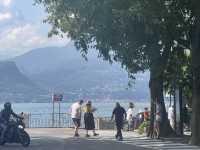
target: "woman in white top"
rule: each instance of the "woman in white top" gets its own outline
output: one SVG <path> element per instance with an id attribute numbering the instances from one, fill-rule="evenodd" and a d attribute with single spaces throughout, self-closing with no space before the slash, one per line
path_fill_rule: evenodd
<path id="1" fill-rule="evenodd" d="M 134 128 L 134 122 L 133 118 L 134 116 L 134 112 L 133 107 L 134 109 L 134 105 L 131 101 L 129 104 L 129 109 L 127 111 L 127 115 L 128 127 L 128 131 L 135 129 Z"/>
<path id="2" fill-rule="evenodd" d="M 168 118 L 170 122 L 170 124 L 173 129 L 175 128 L 175 124 L 174 117 L 175 119 L 174 114 L 174 105 L 173 105 L 169 107 L 168 112 Z"/>

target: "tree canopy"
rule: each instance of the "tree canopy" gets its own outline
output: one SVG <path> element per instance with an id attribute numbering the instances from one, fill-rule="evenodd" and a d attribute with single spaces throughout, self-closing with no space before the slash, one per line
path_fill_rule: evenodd
<path id="1" fill-rule="evenodd" d="M 197 0 L 156 0 L 152 1 L 148 0 L 35 0 L 36 2 L 44 5 L 48 14 L 48 18 L 44 21 L 49 23 L 53 26 L 48 36 L 57 35 L 64 36 L 65 34 L 73 40 L 75 41 L 75 45 L 83 54 L 87 54 L 88 50 L 92 47 L 99 51 L 99 56 L 111 62 L 116 61 L 120 62 L 127 70 L 131 76 L 132 76 L 139 71 L 143 71 L 149 69 L 151 73 L 150 87 L 151 91 L 151 96 L 154 101 L 158 100 L 163 103 L 163 87 L 170 88 L 174 83 L 184 87 L 186 91 L 192 87 L 193 89 L 198 89 L 200 82 L 198 75 L 200 75 L 200 64 L 198 58 L 199 54 L 200 22 L 200 2 Z M 200 132 L 199 130 L 193 134 L 193 143 L 197 144 L 199 142 L 195 138 L 200 140 Z M 192 57 L 185 56 L 184 51 L 189 48 L 192 52 Z M 199 96 L 196 91 L 196 96 L 193 100 L 193 104 L 195 107 L 200 105 L 196 98 Z M 194 118 L 198 117 L 198 111 L 194 110 Z M 196 125 L 200 124 L 198 119 L 193 119 Z M 197 80 L 196 84 L 191 84 L 192 79 Z M 162 116 L 166 119 L 166 113 Z"/>

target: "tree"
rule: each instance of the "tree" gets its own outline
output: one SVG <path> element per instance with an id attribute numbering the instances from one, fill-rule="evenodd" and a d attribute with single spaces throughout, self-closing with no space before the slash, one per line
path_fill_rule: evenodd
<path id="1" fill-rule="evenodd" d="M 182 17 L 184 19 L 177 24 L 182 27 L 182 31 L 183 35 L 182 42 L 180 39 L 177 43 L 182 45 L 186 48 L 191 50 L 191 68 L 188 70 L 192 70 L 192 134 L 191 143 L 193 144 L 200 145 L 200 128 L 199 130 L 200 122 L 200 113 L 199 109 L 200 105 L 200 57 L 200 1 L 196 0 L 189 0 L 191 1 L 185 0 L 173 0 L 169 2 L 171 3 L 177 11 Z"/>
<path id="2" fill-rule="evenodd" d="M 200 123 L 200 108 L 199 110 L 200 104 L 200 59 L 199 61 L 200 55 L 200 11 L 199 13 L 200 8 L 196 7 L 199 6 L 200 6 L 200 3 L 196 1 L 195 2 L 197 3 L 194 3 L 194 14 L 195 18 L 194 23 L 194 27 L 190 30 L 194 31 L 192 33 L 192 61 L 193 79 L 193 89 L 192 112 L 193 110 L 192 119 L 192 143 L 195 144 L 200 145 L 200 127 L 199 129 Z"/>
<path id="3" fill-rule="evenodd" d="M 153 115 L 155 102 L 161 103 L 162 109 L 162 114 L 161 135 L 165 136 L 172 132 L 167 117 L 164 101 L 163 92 L 164 74 L 172 52 L 176 50 L 176 47 L 184 49 L 179 46 L 175 46 L 174 41 L 180 43 L 184 34 L 184 30 L 185 26 L 181 26 L 185 23 L 185 18 L 177 8 L 174 1 L 160 0 L 153 1 L 141 0 L 81 0 L 36 0 L 37 3 L 43 3 L 49 15 L 46 21 L 52 25 L 52 29 L 49 35 L 57 34 L 61 34 L 61 36 L 65 33 L 74 40 L 77 47 L 79 49 L 86 54 L 90 47 L 94 47 L 104 59 L 111 61 L 116 61 L 121 62 L 122 66 L 126 68 L 131 77 L 138 71 L 150 70 L 150 80 L 149 84 L 151 93 L 151 131 L 153 131 L 154 113 Z"/>
<path id="4" fill-rule="evenodd" d="M 187 91 L 191 89 L 191 81 L 192 83 L 192 134 L 191 143 L 196 145 L 200 145 L 200 128 L 199 130 L 200 122 L 200 113 L 199 109 L 200 105 L 200 55 L 200 1 L 196 0 L 170 0 L 166 1 L 172 17 L 169 17 L 169 22 L 175 22 L 175 24 L 171 26 L 172 29 L 178 27 L 177 29 L 180 30 L 181 35 L 180 33 L 177 40 L 176 38 L 177 45 L 178 45 L 184 49 L 190 49 L 191 51 L 191 60 L 188 65 L 189 67 L 185 69 L 187 70 L 185 72 L 186 78 L 189 82 L 189 86 L 185 86 L 185 90 Z M 182 55 L 181 57 L 177 55 L 177 57 L 179 59 L 184 57 Z M 179 70 L 184 69 L 179 66 L 178 68 Z M 177 16 L 176 19 L 174 20 L 173 16 Z M 181 53 L 176 53 L 179 54 Z"/>
<path id="5" fill-rule="evenodd" d="M 125 66 L 127 70 L 131 75 L 139 71 L 143 71 L 148 68 L 150 68 L 151 75 L 150 84 L 152 103 L 153 107 L 155 101 L 161 102 L 163 123 L 161 131 L 164 135 L 170 133 L 170 128 L 165 108 L 163 94 L 163 74 L 173 40 L 169 38 L 166 40 L 166 31 L 169 30 L 169 24 L 166 25 L 163 20 L 162 16 L 166 15 L 167 10 L 164 3 L 154 2 L 155 3 L 143 2 L 137 0 L 133 1 L 116 1 L 111 0 L 103 1 L 82 1 L 78 0 L 74 1 L 38 1 L 40 3 L 44 3 L 47 11 L 50 15 L 46 21 L 54 26 L 53 27 L 49 35 L 61 33 L 59 31 L 66 33 L 75 41 L 78 48 L 87 53 L 88 48 L 92 45 L 98 50 L 101 56 L 110 61 L 114 60 L 121 62 L 122 66 Z M 153 124 L 154 112 L 152 107 L 152 117 L 151 126 L 153 129 Z M 160 40 L 163 44 L 158 44 Z"/>

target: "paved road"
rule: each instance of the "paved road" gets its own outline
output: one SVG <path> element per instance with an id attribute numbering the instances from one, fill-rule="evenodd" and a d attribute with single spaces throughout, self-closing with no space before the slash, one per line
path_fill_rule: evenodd
<path id="1" fill-rule="evenodd" d="M 30 129 L 32 130 L 28 130 L 28 131 L 32 138 L 31 143 L 31 144 L 28 148 L 24 148 L 20 145 L 16 144 L 7 144 L 3 147 L 0 147 L 0 150 L 134 150 L 150 150 L 152 149 L 148 149 L 131 145 L 123 143 L 107 140 L 102 140 L 103 136 L 87 138 L 84 137 L 84 131 L 81 131 L 81 137 L 79 138 L 74 138 L 73 135 L 73 130 L 71 129 Z"/>
<path id="2" fill-rule="evenodd" d="M 19 145 L 7 145 L 2 148 L 2 146 L 0 149 L 3 150 L 147 150 L 149 149 L 140 148 L 142 147 L 139 148 L 135 146 L 109 141 L 100 141 L 94 140 L 90 141 L 85 139 L 72 139 L 74 138 L 69 139 L 65 139 L 45 138 L 44 137 L 40 139 L 34 139 L 32 140 L 32 144 L 27 148 L 23 148 Z"/>
<path id="3" fill-rule="evenodd" d="M 101 134 L 100 135 L 99 137 L 95 137 L 85 138 L 84 135 L 84 131 L 81 131 L 81 137 L 79 138 L 73 138 L 73 130 L 71 129 L 29 129 L 28 131 L 32 138 L 30 147 L 26 148 L 24 148 L 17 144 L 8 144 L 4 147 L 0 147 L 0 150 L 154 150 L 152 149 L 161 150 L 200 150 L 200 148 L 167 140 L 156 140 L 150 139 L 140 136 L 135 133 L 131 132 L 128 132 L 124 133 L 124 137 L 125 137 L 123 142 L 118 142 L 114 139 L 113 135 L 116 133 L 113 131 L 97 131 Z"/>

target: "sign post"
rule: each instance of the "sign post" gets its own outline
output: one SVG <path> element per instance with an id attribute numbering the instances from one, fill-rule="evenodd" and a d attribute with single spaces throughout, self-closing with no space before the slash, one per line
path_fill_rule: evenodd
<path id="1" fill-rule="evenodd" d="M 52 96 L 53 109 L 52 120 L 52 126 L 55 127 L 55 103 L 58 103 L 59 105 L 59 109 L 58 107 L 59 111 L 58 109 L 59 113 L 59 116 L 58 120 L 59 128 L 61 126 L 61 122 L 60 111 L 61 113 L 60 109 L 60 107 L 61 109 L 60 104 L 63 98 L 63 94 L 60 94 L 56 93 L 55 95 L 55 92 Z"/>
<path id="2" fill-rule="evenodd" d="M 54 127 L 54 121 L 55 123 L 54 114 L 55 113 L 54 106 L 54 101 L 52 101 L 53 106 L 52 119 L 52 127 Z M 53 98 L 52 97 L 52 99 L 53 99 Z"/>
<path id="3" fill-rule="evenodd" d="M 176 130 L 175 130 L 178 135 L 183 135 L 183 113 L 182 115 L 183 109 L 183 104 L 182 93 L 182 89 L 180 88 L 175 90 L 175 95 L 176 99 L 175 100 L 175 104 L 174 102 L 175 106 L 174 105 L 175 109 L 175 125 L 176 129 L 175 127 Z"/>

